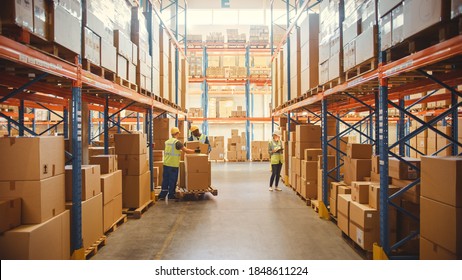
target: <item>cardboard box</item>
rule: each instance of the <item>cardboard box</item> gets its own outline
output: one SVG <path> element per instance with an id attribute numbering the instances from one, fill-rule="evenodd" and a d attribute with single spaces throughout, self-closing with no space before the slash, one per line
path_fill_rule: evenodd
<path id="1" fill-rule="evenodd" d="M 103 194 L 103 205 L 105 205 L 111 201 L 118 195 L 122 193 L 122 171 L 119 170 L 113 173 L 101 175 L 100 182 L 101 180 L 101 190 Z"/>
<path id="2" fill-rule="evenodd" d="M 150 171 L 149 171 L 141 175 L 135 176 L 124 176 L 122 180 L 122 192 L 123 208 L 137 208 L 143 205 L 149 201 L 151 196 L 150 177 Z"/>
<path id="3" fill-rule="evenodd" d="M 421 197 L 420 232 L 421 236 L 439 245 L 449 251 L 459 256 L 462 256 L 462 208 L 457 208 L 425 197 Z"/>
<path id="4" fill-rule="evenodd" d="M 89 158 L 93 157 L 92 156 L 102 155 L 106 154 L 104 152 L 104 147 L 89 147 L 88 150 L 89 154 Z M 109 155 L 111 155 L 115 154 L 115 150 L 114 147 L 109 147 L 108 151 L 109 153 Z"/>
<path id="5" fill-rule="evenodd" d="M 379 210 L 380 210 L 380 184 L 371 184 L 369 188 L 369 196 L 368 203 L 369 207 Z M 390 185 L 389 184 L 388 191 L 388 196 L 390 196 L 400 190 L 401 188 L 396 186 Z M 392 201 L 396 204 L 399 205 L 399 198 L 396 199 Z"/>
<path id="6" fill-rule="evenodd" d="M 189 190 L 204 190 L 208 189 L 211 185 L 210 178 L 211 173 L 210 172 L 200 173 L 191 173 L 187 172 L 186 175 L 186 189 Z"/>
<path id="7" fill-rule="evenodd" d="M 186 145 L 189 149 L 193 149 L 194 150 L 199 149 L 201 154 L 208 154 L 208 150 L 209 146 L 208 144 L 203 144 L 198 141 L 190 141 L 186 143 Z"/>
<path id="8" fill-rule="evenodd" d="M 375 26 L 363 31 L 356 39 L 356 62 L 358 65 L 368 60 L 377 56 L 377 30 Z"/>
<path id="9" fill-rule="evenodd" d="M 302 196 L 307 199 L 315 199 L 318 197 L 317 190 L 318 185 L 316 180 L 307 180 L 306 182 L 306 186 L 305 193 L 302 192 Z"/>
<path id="10" fill-rule="evenodd" d="M 32 225 L 22 225 L 0 235 L 0 259 L 5 260 L 9 259 L 14 260 L 68 260 L 70 257 L 70 215 L 69 211 L 65 211 L 49 220 L 43 223 Z"/>
<path id="11" fill-rule="evenodd" d="M 103 206 L 103 227 L 105 233 L 107 231 L 121 218 L 122 214 L 122 195 L 120 192 L 120 194 Z"/>
<path id="12" fill-rule="evenodd" d="M 146 154 L 147 150 L 146 134 L 114 134 L 115 146 L 115 152 L 119 155 L 123 154 L 128 155 L 133 155 Z"/>
<path id="13" fill-rule="evenodd" d="M 402 198 L 408 201 L 412 202 L 419 205 L 420 201 L 421 189 L 420 184 L 418 184 L 415 186 L 403 193 Z M 415 181 L 409 180 L 403 180 L 393 179 L 395 178 L 391 179 L 391 185 L 393 185 L 401 189 L 402 188 L 406 187 Z"/>
<path id="14" fill-rule="evenodd" d="M 462 14 L 462 1 L 460 0 L 452 0 L 451 3 L 451 19 L 452 19 Z"/>
<path id="15" fill-rule="evenodd" d="M 373 155 L 372 157 L 372 161 L 371 172 L 373 172 L 377 174 L 380 174 L 380 157 L 377 155 Z"/>
<path id="16" fill-rule="evenodd" d="M 118 155 L 100 155 L 96 156 L 90 157 L 90 164 L 95 165 L 99 165 L 101 174 L 109 174 L 114 172 L 118 170 Z"/>
<path id="17" fill-rule="evenodd" d="M 369 176 L 371 171 L 371 160 L 369 159 L 350 159 L 349 157 L 345 157 L 344 160 L 345 172 L 345 176 L 344 180 L 346 184 L 351 184 L 351 182 L 356 181 L 364 181 L 364 178 Z"/>
<path id="18" fill-rule="evenodd" d="M 318 163 L 315 161 L 307 161 L 303 160 L 302 162 L 301 173 L 301 177 L 307 180 L 317 180 L 317 169 Z"/>
<path id="19" fill-rule="evenodd" d="M 404 5 L 404 38 L 408 38 L 441 21 L 445 20 L 449 18 L 449 9 L 446 9 L 445 5 L 447 2 L 442 0 L 426 1 L 423 3 L 417 0 L 406 0 Z"/>
<path id="20" fill-rule="evenodd" d="M 82 219 L 81 223 L 82 229 L 82 234 L 83 248 L 86 249 L 90 248 L 96 241 L 103 236 L 103 196 L 100 192 L 100 194 L 90 199 L 81 202 L 81 215 Z M 66 207 L 70 212 L 72 218 L 72 202 L 66 203 Z"/>
<path id="21" fill-rule="evenodd" d="M 82 165 L 81 171 L 82 175 L 81 182 L 82 180 L 82 188 L 81 193 L 82 195 L 81 200 L 83 201 L 91 198 L 101 193 L 100 174 L 100 165 Z M 73 191 L 72 178 L 73 176 L 72 165 L 65 165 L 65 197 L 66 201 L 72 201 L 72 195 Z"/>
<path id="22" fill-rule="evenodd" d="M 421 164 L 421 195 L 428 198 L 456 207 L 462 207 L 462 157 L 423 157 Z"/>
<path id="23" fill-rule="evenodd" d="M 420 173 L 419 170 L 412 167 L 396 158 L 389 158 L 389 176 L 396 179 L 405 180 L 414 180 L 420 177 Z M 420 159 L 417 159 L 404 157 L 403 159 L 420 169 Z"/>
<path id="24" fill-rule="evenodd" d="M 384 15 L 379 21 L 379 28 L 382 35 L 382 38 L 381 51 L 385 51 L 386 50 L 392 46 L 392 17 L 391 13 Z"/>
<path id="25" fill-rule="evenodd" d="M 57 176 L 38 181 L 18 181 L 0 182 L 0 197 L 9 198 L 22 198 L 21 215 L 21 224 L 35 224 L 42 223 L 62 213 L 65 209 L 65 175 L 62 174 Z"/>
<path id="26" fill-rule="evenodd" d="M 295 158 L 294 163 L 296 164 L 293 167 L 293 171 L 299 176 L 301 176 L 301 160 L 299 158 Z"/>
<path id="27" fill-rule="evenodd" d="M 351 195 L 340 195 L 339 193 L 337 201 L 337 218 L 338 216 L 337 224 L 338 226 L 345 234 L 349 234 L 350 218 L 350 205 L 352 201 L 351 199 Z"/>
<path id="28" fill-rule="evenodd" d="M 403 1 L 401 0 L 379 0 L 378 3 L 378 8 L 379 16 L 382 17 L 389 12 L 395 7 L 401 3 Z"/>
<path id="29" fill-rule="evenodd" d="M 8 137 L 0 138 L 0 153 L 2 156 L 0 163 L 0 180 L 5 181 L 12 181 L 16 180 L 27 181 L 34 181 L 49 178 L 57 175 L 64 174 L 65 157 L 64 150 L 64 138 L 52 136 L 41 136 L 39 137 Z"/>
<path id="30" fill-rule="evenodd" d="M 295 156 L 300 159 L 304 159 L 306 149 L 317 149 L 321 148 L 321 142 L 319 141 L 317 142 L 296 142 L 295 145 Z"/>
<path id="31" fill-rule="evenodd" d="M 81 54 L 81 20 L 75 17 L 67 11 L 60 5 L 52 5 L 52 14 L 51 37 L 54 42 L 59 44 L 64 47 L 77 54 Z M 72 34 L 72 36 L 68 35 Z"/>
<path id="32" fill-rule="evenodd" d="M 338 192 L 337 196 L 341 194 L 347 194 L 351 195 L 352 189 L 348 186 L 338 186 L 337 191 Z"/>
<path id="33" fill-rule="evenodd" d="M 153 150 L 153 160 L 156 161 L 163 161 L 164 157 L 164 151 L 162 150 Z"/>
<path id="34" fill-rule="evenodd" d="M 420 255 L 419 259 L 422 260 L 460 260 L 462 257 L 461 253 L 458 255 L 453 253 L 437 244 L 429 240 L 422 236 L 420 238 Z"/>
<path id="35" fill-rule="evenodd" d="M 366 205 L 360 204 L 356 202 L 352 201 L 350 204 L 350 223 L 349 234 L 350 238 L 362 248 L 366 250 L 371 251 L 373 246 L 373 243 L 379 241 L 380 238 L 379 213 L 377 210 L 373 209 Z"/>
<path id="36" fill-rule="evenodd" d="M 369 188 L 371 184 L 371 182 L 352 181 L 352 188 L 351 194 L 352 200 L 361 204 L 367 204 L 369 201 Z"/>
<path id="37" fill-rule="evenodd" d="M 307 125 L 296 125 L 296 131 L 295 136 L 296 142 L 321 142 L 321 127 L 316 125 L 311 125 L 305 124 Z"/>
<path id="38" fill-rule="evenodd" d="M 121 170 L 123 175 L 125 176 L 127 175 L 134 176 L 143 174 L 149 170 L 149 164 L 147 154 L 142 154 L 138 155 L 118 155 L 117 161 L 118 163 L 118 169 Z"/>
<path id="39" fill-rule="evenodd" d="M 10 24 L 15 24 L 22 27 L 27 30 L 33 32 L 34 30 L 33 19 L 34 21 L 33 12 L 33 7 L 30 2 L 24 1 L 20 1 L 9 0 L 2 2 L 3 6 L 0 12 L 1 17 L 3 25 Z"/>
<path id="40" fill-rule="evenodd" d="M 315 149 L 305 149 L 304 152 L 304 159 L 307 161 L 318 161 L 320 155 L 321 157 L 322 155 L 322 149 L 317 148 Z"/>
<path id="41" fill-rule="evenodd" d="M 21 198 L 8 199 L 0 198 L 0 234 L 6 231 L 14 228 L 21 225 Z"/>
<path id="42" fill-rule="evenodd" d="M 338 190 L 339 186 L 344 186 L 346 185 L 342 182 L 332 182 L 330 185 L 330 197 L 336 199 L 337 199 Z"/>
<path id="43" fill-rule="evenodd" d="M 330 208 L 330 213 L 335 217 L 337 217 L 337 200 L 331 197 L 329 198 Z"/>
<path id="44" fill-rule="evenodd" d="M 362 144 L 348 143 L 347 146 L 347 156 L 351 158 L 352 159 L 371 159 L 372 155 L 372 148 L 373 146 L 369 144 Z"/>
<path id="45" fill-rule="evenodd" d="M 376 173 L 371 171 L 371 172 L 370 176 L 371 182 L 380 182 L 380 174 Z"/>
<path id="46" fill-rule="evenodd" d="M 207 155 L 199 154 L 187 154 L 185 157 L 185 164 L 186 172 L 189 173 L 205 173 L 210 172 L 210 163 Z"/>

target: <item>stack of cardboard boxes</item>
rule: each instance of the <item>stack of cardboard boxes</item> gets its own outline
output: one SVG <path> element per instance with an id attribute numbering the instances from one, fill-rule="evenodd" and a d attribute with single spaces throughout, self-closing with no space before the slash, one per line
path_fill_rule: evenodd
<path id="1" fill-rule="evenodd" d="M 422 157 L 421 181 L 422 187 L 420 225 L 420 259 L 432 260 L 439 259 L 462 259 L 462 186 L 461 182 L 462 168 L 462 157 Z"/>
<path id="2" fill-rule="evenodd" d="M 300 191 L 300 195 L 307 200 L 317 199 L 318 195 L 318 160 L 320 155 L 322 155 L 322 149 L 317 148 L 313 149 L 305 149 L 303 159 L 301 162 L 301 176 L 300 183 L 301 181 Z"/>
<path id="3" fill-rule="evenodd" d="M 0 153 L 2 157 L 0 164 L 0 200 L 5 202 L 1 203 L 0 222 L 4 231 L 0 238 L 0 259 L 70 259 L 70 213 L 65 208 L 65 182 L 64 167 L 65 163 L 64 148 L 64 139 L 59 137 L 11 138 L 0 138 Z"/>
<path id="4" fill-rule="evenodd" d="M 236 129 L 232 129 L 231 132 L 231 138 L 228 138 L 228 142 L 227 159 L 229 161 L 244 161 L 247 159 L 246 140 L 246 136 L 244 132 L 239 137 L 239 131 Z"/>
<path id="5" fill-rule="evenodd" d="M 209 155 L 210 160 L 224 160 L 225 156 L 224 143 L 224 136 L 209 136 L 209 141 L 212 149 Z"/>
<path id="6" fill-rule="evenodd" d="M 235 111 L 231 111 L 231 116 L 229 116 L 233 118 L 238 117 L 245 117 L 247 116 L 247 112 L 243 110 L 242 106 L 237 106 L 237 110 Z"/>
<path id="7" fill-rule="evenodd" d="M 190 108 L 188 111 L 188 117 L 191 118 L 202 118 L 203 116 L 203 109 L 201 108 Z"/>
<path id="8" fill-rule="evenodd" d="M 266 161 L 270 159 L 269 151 L 268 148 L 269 142 L 265 141 L 252 141 L 251 144 L 251 153 L 252 161 Z"/>
<path id="9" fill-rule="evenodd" d="M 185 186 L 186 190 L 190 191 L 199 190 L 207 190 L 211 185 L 211 164 L 209 160 L 207 155 L 201 154 L 189 154 L 185 156 L 184 166 Z"/>
<path id="10" fill-rule="evenodd" d="M 300 59 L 301 67 L 300 65 L 301 94 L 305 93 L 319 84 L 319 74 L 318 70 L 319 66 L 319 52 L 318 48 L 319 44 L 319 14 L 313 13 L 308 13 L 307 16 L 300 25 Z"/>
<path id="11" fill-rule="evenodd" d="M 154 149 L 157 150 L 162 150 L 162 152 L 165 148 L 165 141 L 166 141 L 171 137 L 170 132 L 170 120 L 167 118 L 158 118 L 153 120 L 153 126 L 155 130 L 154 137 Z"/>
<path id="12" fill-rule="evenodd" d="M 148 166 L 149 166 L 146 155 L 147 149 L 146 134 L 115 134 L 115 151 L 118 157 L 118 163 L 119 167 L 122 171 L 122 199 L 124 208 L 138 208 L 147 203 L 150 199 L 151 186 L 150 185 L 150 177 L 151 175 Z"/>
<path id="13" fill-rule="evenodd" d="M 101 192 L 101 187 L 100 178 L 101 174 L 99 165 L 83 165 L 81 169 L 82 175 L 81 179 L 82 183 L 81 204 L 82 230 L 82 240 L 84 249 L 88 249 L 103 236 L 103 195 Z M 73 187 L 72 183 L 73 179 L 73 170 L 72 165 L 67 165 L 65 168 L 65 185 L 66 207 L 72 214 L 72 197 Z"/>
<path id="14" fill-rule="evenodd" d="M 291 173 L 291 184 L 293 188 L 298 192 L 296 193 L 301 193 L 302 188 L 301 184 L 302 172 L 302 161 L 307 159 L 304 157 L 309 155 L 305 153 L 306 149 L 321 149 L 321 127 L 314 125 L 304 124 L 302 125 L 296 125 L 295 133 L 291 131 L 291 141 L 295 140 L 294 145 L 289 142 L 289 153 L 294 154 L 291 161 L 292 163 L 290 167 Z M 291 146 L 295 146 L 295 153 L 291 151 L 293 147 Z M 317 157 L 315 160 L 317 161 Z"/>
<path id="15" fill-rule="evenodd" d="M 344 180 L 347 185 L 351 185 L 352 181 L 364 181 L 366 177 L 370 176 L 372 168 L 372 145 L 368 144 L 360 144 L 348 143 L 347 148 L 347 155 L 344 159 L 345 172 L 344 176 Z"/>
<path id="16" fill-rule="evenodd" d="M 122 171 L 118 167 L 118 155 L 95 155 L 90 157 L 90 164 L 99 166 L 101 175 L 99 179 L 100 181 L 100 186 L 102 194 L 103 207 L 102 211 L 103 219 L 103 229 L 106 233 L 122 216 Z"/>

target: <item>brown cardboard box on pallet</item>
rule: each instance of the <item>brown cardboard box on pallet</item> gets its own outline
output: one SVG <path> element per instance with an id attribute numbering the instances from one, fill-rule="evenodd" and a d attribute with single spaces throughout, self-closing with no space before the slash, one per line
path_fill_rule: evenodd
<path id="1" fill-rule="evenodd" d="M 318 163 L 315 161 L 307 161 L 303 160 L 302 162 L 301 173 L 301 177 L 307 180 L 317 180 L 317 173 Z"/>
<path id="2" fill-rule="evenodd" d="M 121 218 L 122 214 L 122 193 L 120 193 L 106 204 L 104 205 L 103 206 L 103 228 L 104 232 L 108 231 L 112 226 L 115 222 Z"/>
<path id="3" fill-rule="evenodd" d="M 150 200 L 151 187 L 150 186 L 150 171 L 148 171 L 142 175 L 132 176 L 123 176 L 122 182 L 122 188 L 123 208 L 138 208 L 143 205 Z"/>
<path id="4" fill-rule="evenodd" d="M 462 207 L 459 208 L 421 196 L 420 233 L 422 237 L 440 246 L 458 257 L 458 259 L 462 258 Z M 429 259 L 432 254 L 426 255 L 428 251 L 424 249 L 420 253 L 421 259 Z"/>
<path id="5" fill-rule="evenodd" d="M 336 199 L 337 199 L 338 191 L 338 190 L 340 186 L 344 186 L 346 185 L 342 182 L 332 182 L 330 185 L 330 197 Z"/>
<path id="6" fill-rule="evenodd" d="M 340 229 L 346 234 L 348 235 L 349 234 L 350 222 L 350 205 L 352 201 L 351 199 L 351 195 L 347 195 L 339 194 L 337 200 L 337 218 L 338 216 L 337 224 Z"/>
<path id="7" fill-rule="evenodd" d="M 42 223 L 31 225 L 22 225 L 6 232 L 0 236 L 0 259 L 4 260 L 8 259 L 17 260 L 66 260 L 70 259 L 70 214 L 67 210 Z"/>
<path id="8" fill-rule="evenodd" d="M 101 189 L 100 178 L 101 174 L 99 165 L 82 165 L 81 171 L 82 175 L 81 182 L 82 180 L 82 187 L 81 191 L 82 195 L 81 199 L 82 201 L 87 200 L 101 193 Z M 72 165 L 66 165 L 65 168 L 65 197 L 66 201 L 72 201 L 73 186 L 72 181 L 73 173 L 72 169 Z"/>
<path id="9" fill-rule="evenodd" d="M 114 138 L 115 140 L 115 153 L 119 155 L 121 154 L 132 155 L 146 154 L 147 150 L 146 134 L 115 134 Z"/>
<path id="10" fill-rule="evenodd" d="M 345 171 L 345 175 L 344 180 L 346 184 L 351 184 L 351 182 L 356 181 L 364 181 L 364 178 L 370 176 L 371 168 L 371 159 L 352 159 L 348 157 L 344 158 Z"/>
<path id="11" fill-rule="evenodd" d="M 320 155 L 321 157 L 322 155 L 322 149 L 316 148 L 311 148 L 309 149 L 305 149 L 304 152 L 304 159 L 307 161 L 318 161 Z"/>
<path id="12" fill-rule="evenodd" d="M 380 184 L 370 184 L 369 191 L 368 203 L 369 207 L 379 210 L 380 210 Z M 389 196 L 395 193 L 401 189 L 400 187 L 389 185 L 388 190 L 388 196 Z M 393 202 L 398 205 L 399 205 L 399 198 L 398 198 L 393 201 Z"/>
<path id="13" fill-rule="evenodd" d="M 350 204 L 350 213 L 349 234 L 350 238 L 362 248 L 365 250 L 370 251 L 372 250 L 373 243 L 378 241 L 380 238 L 379 213 L 378 211 L 366 205 L 360 204 L 356 202 L 352 201 Z"/>
<path id="14" fill-rule="evenodd" d="M 95 165 L 99 165 L 101 174 L 109 174 L 114 172 L 118 170 L 118 155 L 97 155 L 99 156 L 94 156 L 90 157 L 90 164 Z"/>
<path id="15" fill-rule="evenodd" d="M 321 142 L 321 128 L 320 126 L 312 125 L 298 125 L 296 126 L 295 141 L 298 142 Z"/>
<path id="16" fill-rule="evenodd" d="M 104 155 L 104 147 L 90 147 L 88 148 L 89 154 L 89 158 L 93 157 L 91 156 Z M 109 147 L 108 151 L 110 156 L 115 154 L 115 148 L 113 147 Z"/>
<path id="17" fill-rule="evenodd" d="M 6 231 L 14 228 L 21 225 L 21 198 L 0 198 L 0 234 Z"/>
<path id="18" fill-rule="evenodd" d="M 86 249 L 90 248 L 91 246 L 103 236 L 103 196 L 100 192 L 100 194 L 87 200 L 81 202 L 81 213 L 82 221 L 81 219 L 83 248 Z M 72 217 L 72 202 L 66 202 L 66 209 L 70 211 Z"/>
<path id="19" fill-rule="evenodd" d="M 62 213 L 65 209 L 65 174 L 59 175 L 39 181 L 4 181 L 0 182 L 0 196 L 3 197 L 16 198 L 20 197 L 22 201 L 21 212 L 21 224 L 35 224 L 42 223 Z"/>
<path id="20" fill-rule="evenodd" d="M 185 158 L 185 168 L 186 172 L 185 173 L 186 181 L 185 183 L 187 190 L 202 190 L 206 189 L 211 186 L 211 165 L 207 155 L 197 154 L 188 154 Z"/>
<path id="21" fill-rule="evenodd" d="M 25 137 L 16 138 L 10 137 L 0 138 L 0 153 L 2 156 L 0 163 L 0 180 L 5 181 L 11 181 L 15 180 L 30 181 L 40 180 L 52 177 L 57 175 L 64 174 L 65 159 L 64 150 L 64 138 L 53 136 L 42 136 L 33 138 Z"/>

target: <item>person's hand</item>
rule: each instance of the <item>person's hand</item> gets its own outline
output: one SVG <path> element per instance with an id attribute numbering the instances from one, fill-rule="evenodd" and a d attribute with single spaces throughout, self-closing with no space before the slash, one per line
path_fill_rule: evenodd
<path id="1" fill-rule="evenodd" d="M 273 153 L 276 153 L 279 149 L 278 148 L 274 148 L 273 151 Z"/>

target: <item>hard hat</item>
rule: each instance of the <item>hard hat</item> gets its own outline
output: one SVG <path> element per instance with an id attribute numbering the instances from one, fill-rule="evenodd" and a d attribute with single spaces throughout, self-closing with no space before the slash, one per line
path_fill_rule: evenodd
<path id="1" fill-rule="evenodd" d="M 273 137 L 274 135 L 278 136 L 281 136 L 281 134 L 279 130 L 275 130 L 273 133 Z"/>
<path id="2" fill-rule="evenodd" d="M 190 129 L 191 132 L 193 132 L 200 129 L 199 128 L 199 127 L 195 125 L 192 125 Z"/>
<path id="3" fill-rule="evenodd" d="M 176 135 L 174 134 L 180 133 L 180 131 L 177 127 L 173 127 L 172 129 L 171 127 L 170 133 L 171 131 L 171 135 Z"/>

